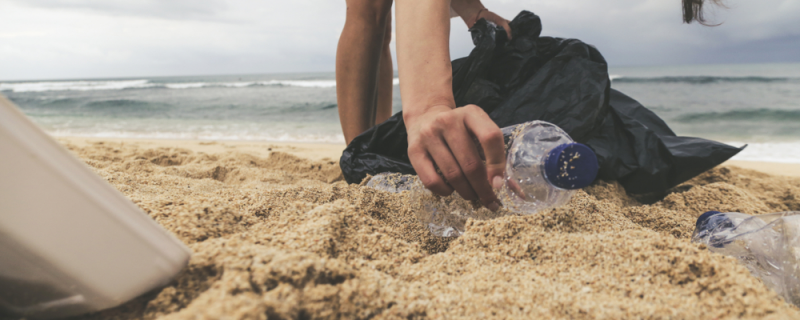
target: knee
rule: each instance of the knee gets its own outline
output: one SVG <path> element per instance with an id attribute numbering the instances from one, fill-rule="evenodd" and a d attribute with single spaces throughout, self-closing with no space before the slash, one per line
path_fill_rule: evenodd
<path id="1" fill-rule="evenodd" d="M 390 17 L 392 2 L 392 0 L 347 0 L 347 8 L 346 23 L 353 23 L 364 24 L 372 30 L 385 30 L 388 24 L 390 29 Z"/>

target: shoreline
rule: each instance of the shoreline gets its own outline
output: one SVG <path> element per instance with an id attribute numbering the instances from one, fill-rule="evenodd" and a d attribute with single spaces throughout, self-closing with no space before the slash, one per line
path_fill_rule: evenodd
<path id="1" fill-rule="evenodd" d="M 214 153 L 235 152 L 248 153 L 255 156 L 268 157 L 271 152 L 276 151 L 289 153 L 306 159 L 321 161 L 338 161 L 346 145 L 335 143 L 303 142 L 281 142 L 234 140 L 203 140 L 121 138 L 81 137 L 60 136 L 54 138 L 59 141 L 70 143 L 77 146 L 85 146 L 97 143 L 135 144 L 145 148 L 173 148 L 178 147 L 209 154 Z M 731 166 L 779 176 L 800 177 L 800 163 L 791 163 L 737 160 L 730 160 L 720 165 L 726 167 Z"/>
<path id="2" fill-rule="evenodd" d="M 183 148 L 199 153 L 211 154 L 215 153 L 236 152 L 246 153 L 260 157 L 268 157 L 271 152 L 275 151 L 289 153 L 307 159 L 321 161 L 338 161 L 346 146 L 344 144 L 330 143 L 298 142 L 277 142 L 263 141 L 229 140 L 157 139 L 127 138 L 76 137 L 64 136 L 53 137 L 61 143 L 67 142 L 79 147 L 83 147 L 98 143 L 111 144 L 133 144 L 143 148 Z"/>

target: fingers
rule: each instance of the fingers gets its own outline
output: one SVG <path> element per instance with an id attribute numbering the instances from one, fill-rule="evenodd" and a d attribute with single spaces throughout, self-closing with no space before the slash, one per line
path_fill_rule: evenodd
<path id="1" fill-rule="evenodd" d="M 409 126 L 409 158 L 423 185 L 436 194 L 444 196 L 451 194 L 455 190 L 466 200 L 480 200 L 488 209 L 495 210 L 499 209 L 499 202 L 492 188 L 492 182 L 500 183 L 498 189 L 502 187 L 505 167 L 505 153 L 502 132 L 483 110 L 473 104 L 461 108 L 439 112 Z M 474 138 L 480 142 L 486 158 L 486 165 L 482 160 Z M 442 176 L 436 170 L 437 165 Z"/>
<path id="2" fill-rule="evenodd" d="M 504 19 L 500 18 L 501 21 L 497 24 L 500 25 L 504 29 L 507 35 L 509 41 L 510 40 L 512 39 L 512 34 L 511 29 L 509 23 L 509 21 Z"/>
<path id="3" fill-rule="evenodd" d="M 527 200 L 527 196 L 524 191 L 518 183 L 513 179 L 509 179 L 507 182 L 509 189 L 517 195 L 520 200 Z"/>
<path id="4" fill-rule="evenodd" d="M 466 179 L 464 185 L 468 193 L 473 194 L 481 201 L 484 206 L 493 210 L 499 208 L 498 200 L 486 175 L 486 169 L 478 153 L 477 147 L 466 127 L 466 124 L 462 122 L 455 125 L 445 132 L 445 139 L 461 170 L 461 172 Z M 451 185 L 464 197 L 458 186 L 451 181 Z M 446 176 L 449 182 L 452 178 Z"/>
<path id="5" fill-rule="evenodd" d="M 512 38 L 512 34 L 510 26 L 509 21 L 505 19 L 493 12 L 487 12 L 487 16 L 484 18 L 502 27 L 505 31 L 509 40 L 513 39 Z"/>
<path id="6" fill-rule="evenodd" d="M 444 177 L 451 187 L 460 194 L 462 198 L 472 201 L 478 199 L 477 195 L 464 173 L 464 169 L 454 155 L 456 150 L 450 150 L 454 147 L 458 146 L 455 141 L 444 141 L 440 139 L 434 139 L 428 143 L 428 150 L 435 163 L 437 164 Z M 462 135 L 467 135 L 466 130 L 463 130 Z M 447 133 L 453 129 L 444 132 Z"/>
<path id="7" fill-rule="evenodd" d="M 436 171 L 434 164 L 430 156 L 421 145 L 417 144 L 414 146 L 410 146 L 408 151 L 409 159 L 423 185 L 434 193 L 442 196 L 446 196 L 452 193 L 453 189 L 446 183 Z"/>
<path id="8" fill-rule="evenodd" d="M 467 127 L 478 140 L 484 152 L 486 159 L 486 172 L 488 181 L 491 181 L 492 185 L 496 190 L 502 187 L 505 168 L 505 148 L 502 133 L 499 128 L 480 107 L 473 105 L 469 105 L 462 108 L 468 108 L 465 119 L 465 123 Z"/>

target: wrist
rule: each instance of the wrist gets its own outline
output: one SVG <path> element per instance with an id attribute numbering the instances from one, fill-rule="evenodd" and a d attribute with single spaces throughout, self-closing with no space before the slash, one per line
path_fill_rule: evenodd
<path id="1" fill-rule="evenodd" d="M 403 119 L 407 126 L 416 122 L 416 120 L 435 113 L 450 111 L 456 108 L 452 105 L 448 104 L 431 104 L 426 107 L 422 108 L 416 108 L 408 111 L 404 110 L 403 115 Z"/>
<path id="2" fill-rule="evenodd" d="M 473 17 L 469 21 L 465 21 L 469 28 L 471 28 L 481 19 L 481 15 L 486 13 L 487 11 L 488 13 L 488 9 L 484 7 L 476 12 Z"/>
<path id="3" fill-rule="evenodd" d="M 452 6 L 454 11 L 456 11 L 468 27 L 470 28 L 480 19 L 480 15 L 485 13 L 488 9 L 478 0 L 464 0 L 460 1 L 452 1 Z"/>

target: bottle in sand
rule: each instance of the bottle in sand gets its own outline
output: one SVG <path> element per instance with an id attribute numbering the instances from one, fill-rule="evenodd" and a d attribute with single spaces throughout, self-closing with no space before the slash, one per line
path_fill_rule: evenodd
<path id="1" fill-rule="evenodd" d="M 696 222 L 696 228 L 692 236 L 692 242 L 705 244 L 710 251 L 734 257 L 744 264 L 753 275 L 759 278 L 769 287 L 782 296 L 788 302 L 800 307 L 800 212 L 784 212 L 753 216 L 735 212 L 723 213 L 716 211 L 710 211 L 701 215 Z"/>
<path id="2" fill-rule="evenodd" d="M 597 174 L 598 164 L 596 155 L 588 146 L 575 142 L 560 128 L 550 123 L 542 121 L 533 121 L 501 129 L 506 139 L 506 163 L 505 182 L 501 189 L 495 190 L 504 208 L 494 213 L 486 208 L 476 207 L 455 193 L 450 196 L 442 197 L 434 195 L 424 187 L 416 176 L 383 173 L 375 176 L 367 183 L 368 187 L 391 192 L 410 191 L 411 204 L 417 216 L 429 229 L 434 235 L 447 237 L 458 236 L 464 232 L 464 226 L 468 218 L 483 220 L 490 219 L 509 214 L 532 214 L 548 209 L 560 206 L 568 202 L 575 190 L 585 187 L 593 182 Z"/>

